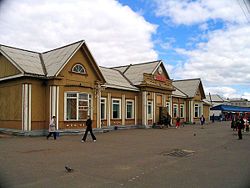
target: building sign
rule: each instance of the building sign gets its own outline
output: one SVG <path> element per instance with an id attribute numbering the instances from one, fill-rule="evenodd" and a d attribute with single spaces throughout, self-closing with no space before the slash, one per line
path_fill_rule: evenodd
<path id="1" fill-rule="evenodd" d="M 163 75 L 156 75 L 155 77 L 155 81 L 156 80 L 164 82 L 167 80 Z"/>

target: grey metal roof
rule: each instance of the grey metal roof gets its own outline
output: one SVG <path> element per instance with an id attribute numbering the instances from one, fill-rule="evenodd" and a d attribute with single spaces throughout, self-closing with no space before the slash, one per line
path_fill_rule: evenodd
<path id="1" fill-rule="evenodd" d="M 187 95 L 177 88 L 175 88 L 175 89 L 172 93 L 173 96 L 185 97 L 185 98 L 189 96 Z"/>
<path id="2" fill-rule="evenodd" d="M 44 73 L 42 65 L 40 60 L 39 53 L 29 51 L 21 49 L 0 45 L 0 49 L 11 61 L 16 67 L 22 69 L 23 72 L 26 73 L 35 74 L 44 76 Z"/>
<path id="3" fill-rule="evenodd" d="M 49 77 L 51 76 L 55 76 L 64 66 L 68 61 L 75 51 L 79 49 L 79 48 L 84 42 L 85 41 L 80 41 L 75 43 L 74 43 L 54 50 L 42 53 L 42 55 L 47 72 L 47 76 Z"/>
<path id="4" fill-rule="evenodd" d="M 175 86 L 173 87 L 175 87 L 179 89 L 183 92 L 189 96 L 187 97 L 193 97 L 195 96 L 198 89 L 199 85 L 201 81 L 198 77 L 197 79 L 193 79 L 181 80 L 176 80 L 171 83 Z"/>
<path id="5" fill-rule="evenodd" d="M 206 95 L 206 100 L 210 102 L 211 102 L 211 100 L 214 102 L 223 102 L 228 100 L 224 99 L 220 96 L 216 94 L 212 94 L 212 95 Z M 211 96 L 211 98 L 209 97 Z"/>
<path id="6" fill-rule="evenodd" d="M 152 74 L 153 72 L 161 61 L 153 61 L 155 62 L 150 62 L 138 64 L 134 64 L 128 65 L 127 70 L 123 73 L 133 84 L 134 85 L 140 85 L 143 80 L 143 73 L 145 73 Z M 125 70 L 124 66 L 120 66 L 122 67 L 114 67 L 115 69 L 120 70 Z"/>
<path id="7" fill-rule="evenodd" d="M 114 87 L 118 87 L 122 89 L 122 88 L 127 89 L 125 88 L 136 90 L 138 90 L 139 89 L 132 85 L 131 85 L 129 81 L 117 70 L 110 68 L 100 67 L 100 69 L 107 83 L 106 82 L 106 86 Z"/>

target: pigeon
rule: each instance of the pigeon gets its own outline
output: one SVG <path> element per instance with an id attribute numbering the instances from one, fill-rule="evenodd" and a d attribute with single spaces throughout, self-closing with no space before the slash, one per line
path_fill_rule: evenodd
<path id="1" fill-rule="evenodd" d="M 194 133 L 194 136 L 196 136 L 196 133 Z"/>
<path id="2" fill-rule="evenodd" d="M 72 172 L 74 170 L 72 168 L 66 165 L 65 168 L 67 172 Z"/>

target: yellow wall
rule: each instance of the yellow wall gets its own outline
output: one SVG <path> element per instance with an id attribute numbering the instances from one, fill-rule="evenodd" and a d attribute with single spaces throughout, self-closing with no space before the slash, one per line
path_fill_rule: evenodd
<path id="1" fill-rule="evenodd" d="M 22 121 L 21 123 L 22 117 L 22 107 L 21 109 L 22 103 L 22 95 L 21 97 L 22 92 L 22 88 L 19 81 L 11 81 L 13 82 L 5 83 L 0 83 L 0 120 L 1 128 L 6 128 L 21 129 L 22 127 Z"/>
<path id="2" fill-rule="evenodd" d="M 12 76 L 17 74 L 21 72 L 7 60 L 4 56 L 0 54 L 0 66 L 1 64 L 0 73 L 0 78 L 6 77 L 8 76 Z"/>

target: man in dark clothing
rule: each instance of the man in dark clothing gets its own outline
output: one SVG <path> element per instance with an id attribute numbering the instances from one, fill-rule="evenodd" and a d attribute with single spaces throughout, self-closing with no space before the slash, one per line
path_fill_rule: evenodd
<path id="1" fill-rule="evenodd" d="M 242 138 L 242 133 L 241 129 L 245 128 L 244 127 L 244 121 L 243 117 L 241 117 L 238 123 L 238 136 L 239 138 L 237 139 L 241 140 Z"/>
<path id="2" fill-rule="evenodd" d="M 87 129 L 86 127 L 85 133 L 82 139 L 82 142 L 85 142 L 88 134 L 89 131 L 91 135 L 94 142 L 96 142 L 96 138 L 93 133 L 92 130 L 92 121 L 89 115 L 88 118 L 86 122 Z"/>

